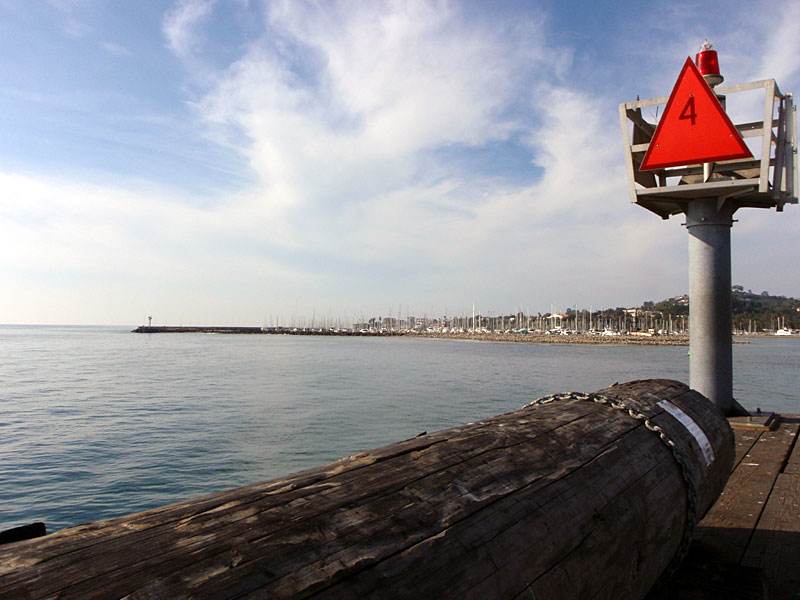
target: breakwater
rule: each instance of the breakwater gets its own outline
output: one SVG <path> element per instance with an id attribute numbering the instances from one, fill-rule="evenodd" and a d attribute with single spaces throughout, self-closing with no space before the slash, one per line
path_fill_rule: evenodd
<path id="1" fill-rule="evenodd" d="M 222 326 L 141 326 L 134 329 L 133 333 L 187 333 L 260 335 L 258 334 L 322 336 L 405 337 L 496 342 L 547 344 L 635 345 L 689 346 L 689 334 L 657 335 L 630 333 L 631 334 L 609 335 L 581 333 L 557 334 L 533 332 L 456 331 L 384 330 L 362 330 L 327 328 L 265 327 Z"/>
<path id="2" fill-rule="evenodd" d="M 420 338 L 459 339 L 494 342 L 545 344 L 578 344 L 601 345 L 634 345 L 689 346 L 689 334 L 657 335 L 650 336 L 630 334 L 626 335 L 563 334 L 565 335 L 534 333 L 480 332 L 470 333 L 413 332 L 407 335 Z"/>
<path id="3" fill-rule="evenodd" d="M 366 336 L 379 337 L 404 335 L 404 332 L 386 331 L 367 331 L 343 329 L 321 328 L 273 327 L 220 326 L 143 326 L 131 330 L 135 333 L 193 333 L 216 334 L 265 334 L 288 335 L 357 336 Z"/>

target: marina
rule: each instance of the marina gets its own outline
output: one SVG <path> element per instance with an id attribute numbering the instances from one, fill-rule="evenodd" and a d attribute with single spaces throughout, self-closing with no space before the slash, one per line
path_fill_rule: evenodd
<path id="1" fill-rule="evenodd" d="M 340 336 L 347 337 L 395 337 L 399 336 L 419 338 L 539 344 L 648 345 L 689 346 L 689 337 L 688 333 L 659 333 L 652 331 L 627 331 L 605 330 L 601 331 L 549 330 L 492 330 L 484 328 L 473 330 L 458 328 L 376 329 L 364 329 L 329 327 L 261 327 L 239 326 L 139 326 L 132 332 L 143 334 L 179 333 L 238 335 Z M 739 334 L 734 336 L 733 343 L 746 343 L 750 339 L 769 337 L 771 334 Z M 785 330 L 779 330 L 773 335 L 800 340 L 800 336 Z"/>
<path id="2" fill-rule="evenodd" d="M 238 335 L 336 336 L 351 337 L 401 337 L 518 343 L 549 344 L 590 344 L 661 345 L 686 346 L 690 342 L 687 334 L 679 334 L 659 335 L 651 332 L 582 332 L 566 330 L 543 331 L 539 330 L 499 331 L 484 329 L 473 330 L 445 328 L 391 329 L 377 329 L 288 327 L 177 326 L 141 326 L 134 329 L 133 333 L 146 334 L 180 333 Z"/>

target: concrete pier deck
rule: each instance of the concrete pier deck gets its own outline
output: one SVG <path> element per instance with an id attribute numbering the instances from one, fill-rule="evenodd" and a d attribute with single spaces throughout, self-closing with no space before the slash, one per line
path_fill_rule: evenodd
<path id="1" fill-rule="evenodd" d="M 736 455 L 733 471 L 721 496 L 697 528 L 689 555 L 672 581 L 665 588 L 652 591 L 647 600 L 685 599 L 690 600 L 797 600 L 800 596 L 800 444 L 796 443 L 800 426 L 800 415 L 783 415 L 774 419 L 767 414 L 760 417 L 730 419 L 736 439 Z"/>

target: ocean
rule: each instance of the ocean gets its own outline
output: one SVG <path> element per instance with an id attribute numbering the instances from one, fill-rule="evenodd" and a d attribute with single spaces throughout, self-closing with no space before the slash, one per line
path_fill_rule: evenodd
<path id="1" fill-rule="evenodd" d="M 35 521 L 45 521 L 49 532 L 94 520 L 111 518 L 298 471 L 388 443 L 514 410 L 545 394 L 568 391 L 594 391 L 618 381 L 659 377 L 688 381 L 687 347 L 665 346 L 597 346 L 474 342 L 442 339 L 184 334 L 132 334 L 129 327 L 76 327 L 0 325 L 0 531 Z M 734 346 L 734 394 L 744 407 L 800 414 L 800 338 L 757 338 Z"/>

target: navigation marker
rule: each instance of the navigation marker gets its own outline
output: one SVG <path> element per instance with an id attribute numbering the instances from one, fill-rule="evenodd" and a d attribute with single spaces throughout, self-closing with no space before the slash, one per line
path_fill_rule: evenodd
<path id="1" fill-rule="evenodd" d="M 752 154 L 733 124 L 713 91 L 706 82 L 692 59 L 688 57 L 667 102 L 663 116 L 659 122 L 639 170 L 651 170 L 690 164 L 706 163 L 745 158 L 752 158 Z"/>

